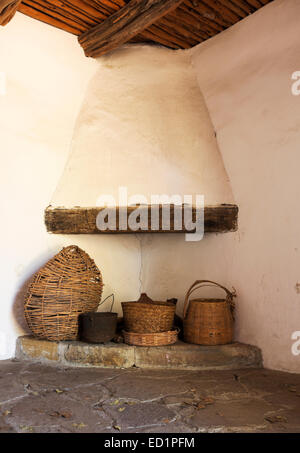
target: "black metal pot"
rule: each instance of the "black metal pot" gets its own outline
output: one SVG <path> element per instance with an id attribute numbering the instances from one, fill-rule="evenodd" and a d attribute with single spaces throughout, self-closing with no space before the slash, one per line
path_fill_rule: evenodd
<path id="1" fill-rule="evenodd" d="M 89 312 L 79 315 L 79 327 L 80 337 L 82 341 L 93 343 L 105 343 L 111 341 L 114 336 L 115 336 L 117 324 L 117 318 L 118 314 L 109 312 Z"/>

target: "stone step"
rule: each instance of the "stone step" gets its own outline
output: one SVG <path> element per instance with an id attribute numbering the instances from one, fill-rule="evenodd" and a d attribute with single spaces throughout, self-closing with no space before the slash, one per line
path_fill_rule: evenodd
<path id="1" fill-rule="evenodd" d="M 42 340 L 29 336 L 18 337 L 16 352 L 16 359 L 56 364 L 64 366 L 115 368 L 129 368 L 134 366 L 141 368 L 199 370 L 234 369 L 253 367 L 262 367 L 262 359 L 261 352 L 257 347 L 236 342 L 228 345 L 212 346 L 202 346 L 189 344 L 179 341 L 174 345 L 158 347 L 143 347 L 112 343 L 102 344 L 90 344 L 78 341 L 69 341 L 57 342 Z"/>

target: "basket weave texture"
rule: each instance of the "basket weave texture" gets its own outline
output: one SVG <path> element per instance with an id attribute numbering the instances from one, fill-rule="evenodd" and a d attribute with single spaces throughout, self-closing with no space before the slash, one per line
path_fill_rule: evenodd
<path id="1" fill-rule="evenodd" d="M 96 310 L 101 299 L 103 286 L 101 273 L 89 255 L 77 246 L 72 245 L 64 248 L 44 265 L 35 275 L 28 289 L 24 304 L 25 318 L 32 333 L 37 337 L 54 341 L 69 340 L 74 340 L 78 338 L 78 316 L 82 313 Z"/>
<path id="2" fill-rule="evenodd" d="M 178 329 L 175 330 L 157 333 L 145 333 L 143 334 L 123 331 L 124 340 L 126 344 L 138 346 L 152 347 L 155 346 L 161 346 L 173 344 L 177 341 L 178 335 Z"/>
<path id="3" fill-rule="evenodd" d="M 175 311 L 176 307 L 174 303 L 168 302 L 152 301 L 144 292 L 138 301 L 134 302 L 122 302 L 122 306 L 124 318 L 125 330 L 128 332 L 145 334 L 146 333 L 158 333 L 172 330 L 173 326 Z"/>
<path id="4" fill-rule="evenodd" d="M 184 342 L 202 345 L 219 345 L 231 343 L 233 341 L 234 325 L 234 307 L 233 297 L 235 297 L 235 293 L 230 291 L 226 288 L 212 281 L 204 280 L 199 280 L 194 283 L 187 292 L 184 305 Z M 216 299 L 212 298 L 206 299 L 194 299 L 189 302 L 189 298 L 192 292 L 204 286 L 216 286 L 222 288 L 226 293 L 226 299 Z"/>

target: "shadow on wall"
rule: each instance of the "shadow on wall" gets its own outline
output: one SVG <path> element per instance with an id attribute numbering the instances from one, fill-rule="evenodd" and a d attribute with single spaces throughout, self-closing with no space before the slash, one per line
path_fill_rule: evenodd
<path id="1" fill-rule="evenodd" d="M 27 325 L 24 315 L 24 302 L 26 295 L 28 287 L 33 279 L 34 274 L 26 280 L 25 281 L 21 286 L 17 292 L 15 296 L 12 309 L 13 319 L 16 325 L 17 330 L 21 329 L 24 333 L 28 334 L 31 332 L 30 331 Z"/>

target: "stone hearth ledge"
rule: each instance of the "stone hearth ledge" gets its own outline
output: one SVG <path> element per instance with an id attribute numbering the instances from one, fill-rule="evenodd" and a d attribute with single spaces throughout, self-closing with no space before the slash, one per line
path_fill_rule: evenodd
<path id="1" fill-rule="evenodd" d="M 219 370 L 246 368 L 257 368 L 262 367 L 262 357 L 260 349 L 254 346 L 235 342 L 227 345 L 213 346 L 201 346 L 189 344 L 179 341 L 174 345 L 159 347 L 143 347 L 112 343 L 102 344 L 90 344 L 78 341 L 66 341 L 58 342 L 42 340 L 29 336 L 22 336 L 17 339 L 16 354 L 16 359 L 64 366 L 112 368 L 129 368 L 134 366 L 142 368 L 198 370 Z"/>

